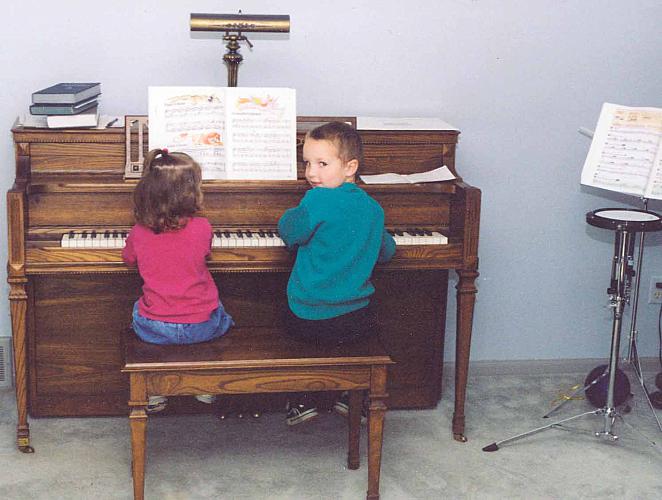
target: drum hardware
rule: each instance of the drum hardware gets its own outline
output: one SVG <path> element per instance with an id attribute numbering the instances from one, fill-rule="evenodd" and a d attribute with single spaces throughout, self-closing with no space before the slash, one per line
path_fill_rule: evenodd
<path id="1" fill-rule="evenodd" d="M 601 431 L 596 431 L 594 436 L 616 441 L 619 437 L 613 432 L 616 419 L 629 426 L 617 408 L 629 399 L 629 382 L 624 373 L 618 367 L 622 322 L 625 305 L 629 303 L 631 292 L 633 287 L 633 315 L 629 343 L 628 362 L 632 364 L 635 373 L 644 391 L 645 396 L 661 432 L 662 428 L 644 383 L 636 345 L 636 314 L 639 292 L 639 280 L 643 255 L 644 232 L 662 230 L 662 219 L 658 214 L 648 211 L 645 203 L 643 210 L 610 208 L 589 212 L 586 216 L 587 223 L 593 226 L 615 231 L 614 256 L 612 262 L 610 285 L 607 291 L 609 298 L 609 305 L 613 313 L 612 333 L 609 363 L 595 368 L 587 377 L 584 386 L 574 391 L 542 418 L 547 418 L 580 392 L 584 391 L 588 399 L 599 408 L 566 418 L 490 444 L 484 447 L 483 451 L 490 452 L 497 451 L 501 445 L 553 428 L 575 430 L 563 424 L 591 415 L 603 416 L 603 427 Z M 638 231 L 640 235 L 638 259 L 634 262 L 635 236 Z M 655 442 L 646 439 L 652 446 L 656 446 Z"/>

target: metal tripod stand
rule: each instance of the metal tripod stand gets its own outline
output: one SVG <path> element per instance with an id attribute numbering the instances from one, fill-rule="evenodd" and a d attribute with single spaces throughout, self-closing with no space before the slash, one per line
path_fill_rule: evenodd
<path id="1" fill-rule="evenodd" d="M 603 416 L 603 429 L 595 432 L 595 436 L 605 438 L 615 442 L 619 437 L 613 432 L 616 419 L 628 425 L 616 408 L 614 393 L 619 357 L 621 330 L 625 305 L 629 302 L 632 277 L 637 275 L 634 298 L 633 324 L 630 339 L 629 360 L 634 360 L 634 369 L 661 432 L 662 428 L 652 405 L 644 384 L 636 348 L 636 305 L 638 301 L 639 279 L 643 254 L 644 232 L 662 230 L 662 219 L 656 214 L 643 210 L 604 209 L 587 213 L 587 222 L 593 226 L 615 230 L 614 258 L 613 256 L 610 285 L 608 291 L 613 312 L 612 334 L 609 363 L 602 374 L 582 388 L 577 390 L 543 417 L 546 418 L 579 393 L 596 384 L 606 377 L 608 381 L 606 401 L 603 407 L 566 418 L 490 444 L 484 447 L 483 451 L 490 452 L 498 450 L 500 446 L 552 428 L 565 428 L 563 424 L 591 415 Z M 633 268 L 634 241 L 636 232 L 641 232 L 637 269 Z M 648 440 L 651 445 L 655 446 L 654 442 Z"/>

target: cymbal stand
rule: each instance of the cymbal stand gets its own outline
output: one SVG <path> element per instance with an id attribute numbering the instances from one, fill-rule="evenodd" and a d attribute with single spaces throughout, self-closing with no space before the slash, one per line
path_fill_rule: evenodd
<path id="1" fill-rule="evenodd" d="M 616 227 L 614 257 L 612 264 L 611 286 L 608 290 L 610 297 L 610 305 L 613 310 L 612 336 L 609 363 L 606 370 L 598 379 L 608 376 L 608 385 L 606 402 L 604 407 L 566 418 L 490 444 L 484 447 L 483 451 L 490 452 L 498 450 L 500 446 L 549 429 L 556 428 L 575 431 L 577 430 L 562 425 L 586 416 L 594 415 L 603 417 L 603 429 L 594 433 L 595 437 L 602 437 L 612 441 L 618 440 L 618 436 L 614 432 L 614 425 L 617 418 L 622 422 L 630 427 L 617 410 L 614 401 L 614 390 L 616 373 L 618 368 L 619 352 L 623 313 L 625 305 L 629 298 L 630 286 L 632 275 L 632 257 L 635 233 L 629 231 L 622 225 Z M 654 442 L 647 439 L 652 446 L 657 446 Z"/>
<path id="2" fill-rule="evenodd" d="M 635 283 L 632 305 L 631 327 L 628 342 L 628 353 L 625 362 L 630 365 L 642 389 L 646 401 L 653 415 L 659 429 L 662 433 L 662 425 L 659 419 L 649 396 L 649 392 L 645 384 L 637 347 L 637 338 L 638 332 L 636 328 L 641 273 L 643 258 L 643 253 L 645 237 L 645 231 L 640 231 L 639 244 L 635 275 Z M 648 198 L 642 198 L 643 205 L 643 209 L 647 211 L 648 205 Z"/>

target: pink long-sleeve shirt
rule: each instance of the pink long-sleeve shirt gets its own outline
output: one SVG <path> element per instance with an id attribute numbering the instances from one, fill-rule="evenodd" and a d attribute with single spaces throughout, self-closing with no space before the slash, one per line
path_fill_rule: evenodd
<path id="1" fill-rule="evenodd" d="M 135 225 L 131 230 L 122 253 L 123 260 L 129 265 L 136 265 L 143 280 L 143 294 L 139 301 L 139 312 L 142 316 L 156 320 L 173 323 L 200 323 L 208 320 L 211 314 L 219 305 L 218 290 L 207 267 L 206 260 L 211 251 L 212 229 L 207 219 L 202 217 L 192 217 L 183 229 L 156 234 L 148 228 L 141 225 Z"/>

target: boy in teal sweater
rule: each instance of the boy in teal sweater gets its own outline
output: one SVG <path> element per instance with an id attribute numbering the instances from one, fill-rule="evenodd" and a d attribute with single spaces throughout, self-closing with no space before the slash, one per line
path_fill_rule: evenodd
<path id="1" fill-rule="evenodd" d="M 286 327 L 289 334 L 301 340 L 322 344 L 338 345 L 362 339 L 374 332 L 376 327 L 375 309 L 370 306 L 370 298 L 375 291 L 370 279 L 376 263 L 389 261 L 395 253 L 395 243 L 391 235 L 384 229 L 384 212 L 380 205 L 354 182 L 362 157 L 362 143 L 358 132 L 346 123 L 330 122 L 313 130 L 306 135 L 303 150 L 306 178 L 312 187 L 305 195 L 298 206 L 285 212 L 279 222 L 280 235 L 290 249 L 298 253 L 287 287 L 289 308 L 286 320 Z M 315 405 L 300 403 L 294 405 L 290 404 L 287 419 L 288 424 L 295 425 L 318 415 Z M 333 407 L 342 413 L 346 413 L 346 403 L 340 402 Z"/>

